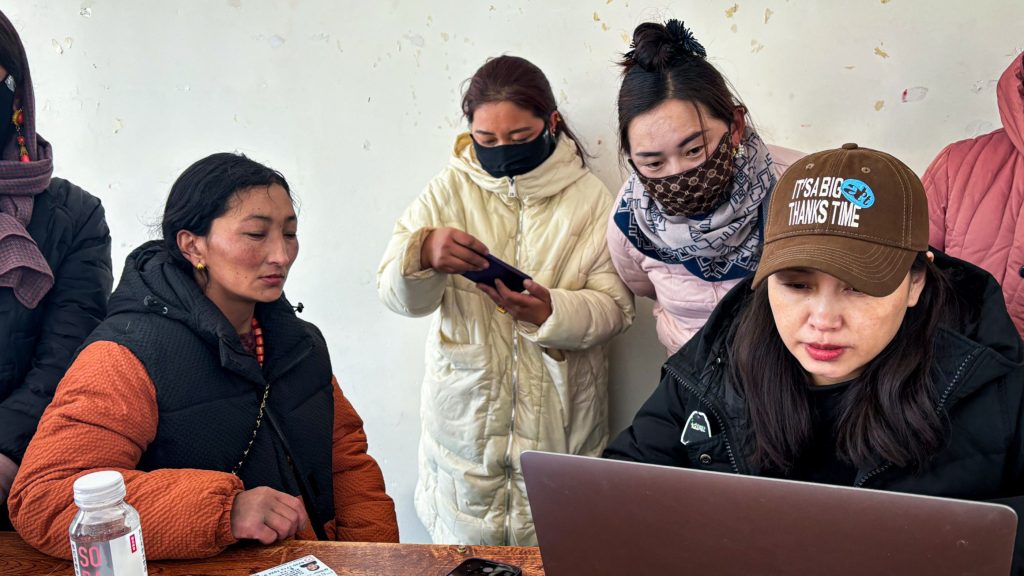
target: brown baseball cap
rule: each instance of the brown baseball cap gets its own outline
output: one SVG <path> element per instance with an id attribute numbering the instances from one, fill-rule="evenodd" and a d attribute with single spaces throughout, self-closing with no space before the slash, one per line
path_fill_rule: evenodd
<path id="1" fill-rule="evenodd" d="M 767 215 L 763 253 L 753 283 L 755 288 L 768 276 L 783 269 L 804 268 L 819 270 L 838 278 L 861 292 L 877 297 L 891 294 L 904 280 L 917 254 L 928 249 L 929 225 L 927 199 L 921 181 L 909 167 L 889 154 L 848 143 L 837 149 L 814 153 L 794 163 L 780 178 L 772 194 Z"/>

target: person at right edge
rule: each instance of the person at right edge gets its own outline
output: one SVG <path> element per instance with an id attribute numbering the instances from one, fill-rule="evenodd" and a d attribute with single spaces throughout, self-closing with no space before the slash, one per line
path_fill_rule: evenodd
<path id="1" fill-rule="evenodd" d="M 925 172 L 923 183 L 929 199 L 930 228 L 930 245 L 949 254 L 971 262 L 987 270 L 1000 282 L 1007 307 L 1019 333 L 1024 337 L 1024 55 L 1016 55 L 997 83 L 998 106 L 1003 127 L 988 134 L 951 144 L 942 150 Z"/>
<path id="2" fill-rule="evenodd" d="M 26 450 L 44 412 L 80 344 L 104 318 L 112 286 L 111 239 L 100 200 L 67 180 L 53 177 L 53 155 L 51 145 L 36 132 L 37 120 L 34 93 L 26 52 L 17 32 L 5 15 L 0 12 L 0 530 L 13 530 L 8 513 L 7 497 Z"/>

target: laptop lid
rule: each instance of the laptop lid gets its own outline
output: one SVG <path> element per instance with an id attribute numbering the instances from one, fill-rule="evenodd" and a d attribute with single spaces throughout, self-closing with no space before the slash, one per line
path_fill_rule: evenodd
<path id="1" fill-rule="evenodd" d="M 695 470 L 531 451 L 520 456 L 546 575 L 551 576 L 647 574 L 725 575 L 776 574 L 820 574 L 862 576 L 866 574 L 993 575 L 1006 576 L 1010 571 L 1017 521 L 1015 511 L 1002 505 Z"/>

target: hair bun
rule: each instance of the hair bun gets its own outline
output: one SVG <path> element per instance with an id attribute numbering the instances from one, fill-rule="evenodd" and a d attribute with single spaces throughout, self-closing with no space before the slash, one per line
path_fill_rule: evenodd
<path id="1" fill-rule="evenodd" d="M 636 65 L 649 72 L 662 71 L 688 58 L 697 57 L 704 59 L 707 55 L 705 48 L 697 41 L 691 30 L 685 28 L 683 22 L 673 18 L 664 24 L 656 23 L 643 23 L 635 29 L 629 52 L 625 54 L 622 64 L 628 69 Z"/>

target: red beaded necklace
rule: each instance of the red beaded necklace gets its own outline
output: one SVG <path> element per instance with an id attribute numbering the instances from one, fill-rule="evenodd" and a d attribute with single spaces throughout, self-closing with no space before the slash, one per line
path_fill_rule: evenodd
<path id="1" fill-rule="evenodd" d="M 255 352 L 258 363 L 262 367 L 264 363 L 264 347 L 263 332 L 254 316 L 251 321 L 251 325 L 255 343 Z"/>

